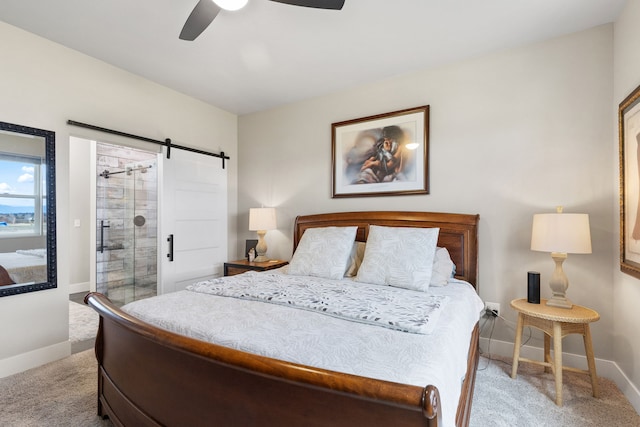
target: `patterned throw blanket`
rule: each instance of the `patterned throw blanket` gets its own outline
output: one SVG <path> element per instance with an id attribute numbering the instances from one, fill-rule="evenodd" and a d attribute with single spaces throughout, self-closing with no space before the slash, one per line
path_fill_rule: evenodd
<path id="1" fill-rule="evenodd" d="M 264 272 L 262 273 L 248 272 L 243 274 L 204 281 L 188 286 L 186 290 L 220 296 L 244 299 L 294 307 L 300 309 L 309 310 L 344 319 L 383 327 L 395 330 L 419 334 L 428 334 L 432 332 L 439 316 L 448 300 L 447 296 L 430 295 L 426 293 L 391 287 L 358 283 L 349 283 L 313 277 Z"/>

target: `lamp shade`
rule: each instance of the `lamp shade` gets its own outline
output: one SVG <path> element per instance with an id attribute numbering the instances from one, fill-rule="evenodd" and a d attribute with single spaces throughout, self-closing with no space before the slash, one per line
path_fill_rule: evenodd
<path id="1" fill-rule="evenodd" d="M 276 215 L 275 208 L 250 208 L 249 219 L 249 231 L 269 230 L 276 229 Z"/>
<path id="2" fill-rule="evenodd" d="M 533 221 L 531 243 L 531 250 L 555 253 L 562 253 L 585 254 L 592 252 L 589 222 L 588 214 L 566 213 L 547 213 L 543 214 L 534 214 Z"/>

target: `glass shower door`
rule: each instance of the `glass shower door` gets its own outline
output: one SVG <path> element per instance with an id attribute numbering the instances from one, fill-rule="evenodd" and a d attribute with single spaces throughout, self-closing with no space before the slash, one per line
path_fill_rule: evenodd
<path id="1" fill-rule="evenodd" d="M 133 198 L 127 197 L 131 192 L 126 188 L 129 184 L 126 176 L 107 173 L 103 172 L 98 178 L 96 207 L 97 213 L 97 230 L 96 285 L 97 291 L 104 294 L 117 305 L 121 306 L 135 299 L 133 248 L 132 243 L 134 239 L 133 228 L 125 225 L 126 219 L 133 210 Z"/>
<path id="2" fill-rule="evenodd" d="M 98 171 L 96 194 L 96 252 L 96 290 L 106 295 L 115 304 L 120 306 L 135 300 L 155 295 L 157 291 L 157 178 L 155 153 L 137 152 L 132 149 L 123 150 L 119 147 L 103 144 L 98 144 Z M 142 153 L 147 156 L 148 160 L 115 159 L 111 157 L 118 155 L 122 157 L 124 152 L 129 157 L 143 157 Z M 109 163 L 122 166 L 108 166 Z M 108 165 L 101 165 L 100 160 Z"/>

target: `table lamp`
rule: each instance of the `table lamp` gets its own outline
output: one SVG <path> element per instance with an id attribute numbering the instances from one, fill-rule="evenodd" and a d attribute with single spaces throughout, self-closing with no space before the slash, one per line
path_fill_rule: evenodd
<path id="1" fill-rule="evenodd" d="M 566 292 L 569 285 L 568 279 L 561 266 L 569 253 L 578 254 L 586 254 L 592 252 L 588 214 L 562 213 L 562 207 L 558 207 L 556 213 L 536 214 L 533 217 L 531 244 L 531 250 L 549 252 L 555 263 L 555 269 L 549 284 L 553 295 L 546 305 L 570 309 L 573 305 L 566 297 Z"/>
<path id="2" fill-rule="evenodd" d="M 264 262 L 269 260 L 265 255 L 267 251 L 267 245 L 264 238 L 268 230 L 276 229 L 276 214 L 274 208 L 250 208 L 249 219 L 249 231 L 257 231 L 258 237 L 258 243 L 256 247 L 256 252 L 257 256 L 254 261 L 257 262 Z"/>

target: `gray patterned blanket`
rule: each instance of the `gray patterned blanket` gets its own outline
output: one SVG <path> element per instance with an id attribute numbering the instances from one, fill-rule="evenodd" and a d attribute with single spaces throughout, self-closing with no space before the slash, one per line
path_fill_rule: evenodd
<path id="1" fill-rule="evenodd" d="M 448 301 L 448 296 L 437 295 L 386 286 L 375 285 L 345 280 L 339 281 L 306 276 L 296 276 L 278 273 L 262 272 L 248 272 L 243 274 L 199 282 L 187 287 L 189 291 L 295 307 L 349 320 L 417 334 L 428 334 L 432 332 L 439 316 Z"/>

